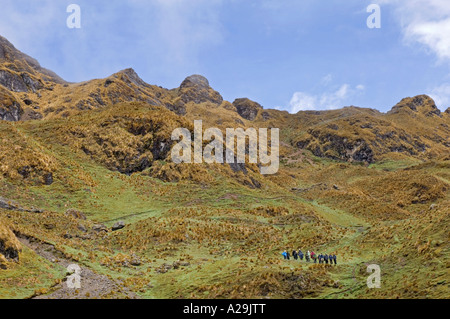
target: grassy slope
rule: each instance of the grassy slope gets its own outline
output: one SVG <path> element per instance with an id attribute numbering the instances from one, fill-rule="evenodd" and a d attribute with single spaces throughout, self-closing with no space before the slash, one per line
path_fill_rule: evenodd
<path id="1" fill-rule="evenodd" d="M 28 208 L 37 207 L 47 210 L 43 215 L 23 212 L 1 212 L 9 217 L 16 232 L 36 237 L 52 244 L 74 261 L 119 280 L 144 298 L 207 297 L 213 298 L 254 297 L 288 298 L 421 297 L 448 297 L 448 241 L 449 161 L 423 163 L 415 159 L 379 162 L 368 167 L 318 158 L 305 151 L 302 160 L 284 164 L 278 176 L 261 178 L 262 188 L 245 187 L 239 174 L 232 178 L 226 167 L 201 167 L 212 178 L 198 181 L 164 182 L 154 178 L 146 171 L 129 176 L 107 170 L 100 159 L 95 160 L 55 137 L 54 131 L 64 127 L 64 122 L 32 122 L 9 124 L 1 123 L 3 132 L 8 132 L 12 143 L 27 143 L 27 149 L 48 156 L 53 164 L 54 183 L 48 186 L 16 178 L 3 177 L 0 181 L 3 196 Z M 52 285 L 60 273 L 26 248 L 21 256 L 21 263 L 5 271 L 0 270 L 0 280 L 5 283 L 23 277 L 24 289 L 14 290 L 6 284 L 3 296 L 20 298 L 32 295 L 34 291 Z M 339 265 L 331 267 L 281 260 L 281 250 L 298 248 L 337 254 Z M 366 263 L 379 263 L 383 270 L 383 287 L 375 292 L 365 289 L 365 268 Z M 90 239 L 82 239 L 84 234 L 78 227 L 80 223 L 89 229 L 98 222 L 111 226 L 118 220 L 125 220 L 126 229 L 103 236 L 90 232 Z M 88 221 L 76 220 L 63 214 L 69 207 L 81 210 L 87 215 Z M 39 270 L 38 281 L 32 282 L 28 269 L 31 264 Z M 129 266 L 129 262 L 136 254 L 142 261 L 141 266 Z M 429 211 L 431 203 L 437 203 L 438 209 Z M 63 238 L 66 233 L 73 235 L 71 239 Z M 284 152 L 295 152 L 287 147 Z"/>

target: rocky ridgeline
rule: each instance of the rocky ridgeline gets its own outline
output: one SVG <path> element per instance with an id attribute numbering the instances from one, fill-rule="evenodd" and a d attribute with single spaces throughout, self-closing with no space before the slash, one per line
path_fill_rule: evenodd
<path id="1" fill-rule="evenodd" d="M 400 153 L 407 156 L 420 157 L 425 154 L 438 144 L 441 150 L 450 149 L 448 117 L 437 108 L 433 99 L 426 95 L 406 98 L 401 101 L 385 114 L 372 113 L 368 110 L 350 107 L 345 109 L 330 120 L 321 122 L 307 129 L 305 134 L 295 142 L 297 147 L 310 150 L 314 155 L 338 160 L 363 162 L 370 163 L 374 162 L 384 154 L 391 153 Z M 435 125 L 439 130 L 434 129 Z"/>
<path id="2" fill-rule="evenodd" d="M 403 99 L 386 114 L 367 109 L 353 108 L 344 108 L 330 118 L 330 111 L 303 112 L 280 117 L 276 110 L 264 110 L 260 104 L 247 98 L 237 98 L 232 104 L 224 100 L 220 93 L 213 89 L 207 79 L 200 75 L 192 75 L 186 78 L 179 87 L 171 90 L 148 84 L 131 68 L 120 71 L 107 78 L 79 83 L 67 83 L 52 72 L 41 67 L 37 61 L 19 51 L 5 39 L 0 36 L 0 120 L 12 121 L 45 119 L 69 117 L 81 111 L 103 108 L 125 102 L 143 102 L 153 106 L 161 106 L 182 117 L 187 116 L 188 105 L 203 114 L 205 108 L 213 109 L 220 122 L 222 113 L 233 111 L 243 119 L 259 125 L 268 125 L 282 129 L 298 121 L 305 124 L 297 126 L 298 134 L 289 142 L 292 146 L 311 151 L 314 155 L 339 160 L 371 163 L 377 160 L 381 154 L 392 153 L 402 153 L 408 156 L 420 156 L 439 144 L 438 154 L 450 149 L 449 136 L 450 129 L 448 122 L 450 111 L 441 112 L 430 97 L 423 95 Z M 142 148 L 133 158 L 140 159 L 114 168 L 126 174 L 147 169 L 153 160 L 165 158 L 160 156 L 159 145 L 165 145 L 162 153 L 166 154 L 170 145 L 166 139 L 153 144 L 152 156 L 145 155 Z M 427 122 L 430 130 L 426 133 L 422 126 L 419 132 L 413 132 L 417 121 L 424 122 L 423 119 L 439 119 L 435 122 Z M 96 152 L 90 143 L 84 150 L 88 155 Z M 244 128 L 245 123 L 236 117 L 233 122 Z M 309 117 L 313 114 L 317 118 L 311 123 L 302 120 Z M 435 133 L 431 125 L 440 125 Z M 278 122 L 263 123 L 278 118 Z"/>

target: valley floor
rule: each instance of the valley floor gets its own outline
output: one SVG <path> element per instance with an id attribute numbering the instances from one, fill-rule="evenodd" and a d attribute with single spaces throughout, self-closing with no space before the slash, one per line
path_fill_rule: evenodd
<path id="1" fill-rule="evenodd" d="M 2 209 L 1 220 L 15 232 L 23 245 L 19 263 L 9 263 L 7 270 L 0 270 L 0 295 L 4 298 L 449 298 L 449 192 L 445 191 L 437 198 L 412 204 L 415 196 L 426 196 L 427 178 L 440 181 L 448 188 L 448 163 L 436 163 L 432 165 L 415 164 L 405 168 L 365 166 L 319 161 L 313 164 L 306 162 L 285 167 L 286 171 L 298 172 L 293 184 L 281 186 L 269 179 L 270 189 L 245 187 L 234 181 L 217 176 L 213 183 L 201 184 L 189 182 L 167 183 L 142 174 L 126 176 L 108 171 L 88 161 L 78 167 L 94 179 L 94 186 L 80 190 L 72 190 L 57 181 L 43 192 L 40 186 L 20 190 L 22 186 L 4 181 L 2 191 L 16 208 Z M 284 260 L 281 252 L 300 249 L 322 253 L 335 253 L 338 259 L 338 265 L 315 264 L 297 260 Z M 77 264 L 82 268 L 81 289 L 67 289 L 68 264 Z M 381 267 L 381 289 L 367 288 L 367 267 L 372 263 Z M 124 221 L 125 227 L 114 232 L 110 229 L 118 221 Z M 385 191 L 387 181 L 398 186 L 389 192 Z M 79 214 L 67 213 L 68 209 L 76 207 Z M 411 192 L 411 187 L 419 187 L 421 194 Z M 40 207 L 39 212 L 31 212 L 34 207 Z"/>

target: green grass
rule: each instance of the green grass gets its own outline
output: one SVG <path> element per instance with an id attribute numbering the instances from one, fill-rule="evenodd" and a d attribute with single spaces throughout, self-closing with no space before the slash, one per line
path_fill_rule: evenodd
<path id="1" fill-rule="evenodd" d="M 63 268 L 50 262 L 39 256 L 33 251 L 26 247 L 23 247 L 23 251 L 20 255 L 20 263 L 9 263 L 9 268 L 6 270 L 0 270 L 0 299 L 21 299 L 28 298 L 34 295 L 37 290 L 49 288 L 54 285 L 58 279 L 63 279 L 65 276 L 65 272 Z"/>

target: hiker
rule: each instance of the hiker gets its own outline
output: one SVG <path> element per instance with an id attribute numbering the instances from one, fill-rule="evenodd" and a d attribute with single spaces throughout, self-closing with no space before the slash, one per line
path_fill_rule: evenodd
<path id="1" fill-rule="evenodd" d="M 304 256 L 303 252 L 299 249 L 298 251 L 298 255 L 301 261 L 302 261 Z"/>
<path id="2" fill-rule="evenodd" d="M 305 257 L 307 262 L 311 261 L 310 260 L 310 255 L 311 257 L 309 249 L 306 253 L 306 256 Z"/>
<path id="3" fill-rule="evenodd" d="M 285 260 L 288 259 L 287 256 L 287 252 L 285 251 L 284 250 L 282 254 Z"/>
<path id="4" fill-rule="evenodd" d="M 325 254 L 324 257 L 325 263 L 328 264 L 328 260 L 329 258 L 327 254 Z"/>
<path id="5" fill-rule="evenodd" d="M 288 260 L 290 260 L 290 256 L 289 252 L 286 251 L 287 259 Z"/>
<path id="6" fill-rule="evenodd" d="M 334 259 L 334 264 L 337 265 L 337 258 L 335 254 L 333 254 L 332 259 L 333 261 Z"/>
<path id="7" fill-rule="evenodd" d="M 324 257 L 321 252 L 318 257 L 319 260 L 319 264 L 322 264 L 323 262 L 323 257 Z"/>
<path id="8" fill-rule="evenodd" d="M 313 259 L 314 263 L 317 263 L 317 257 L 315 253 L 316 252 L 311 251 L 311 258 Z"/>
<path id="9" fill-rule="evenodd" d="M 297 260 L 298 259 L 298 255 L 296 251 L 294 250 L 293 249 L 292 255 L 295 260 Z"/>

